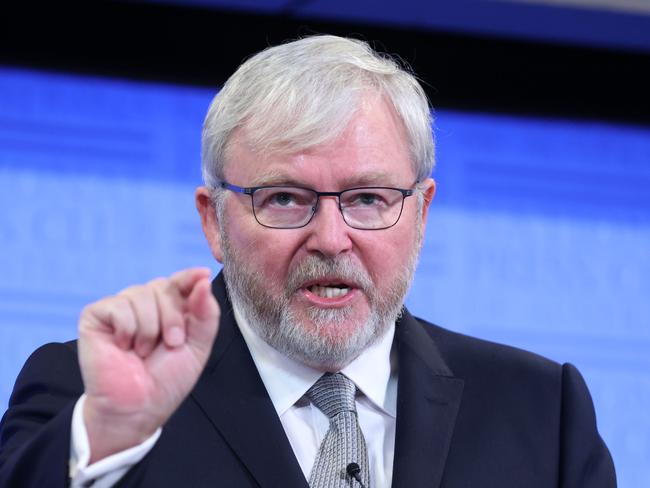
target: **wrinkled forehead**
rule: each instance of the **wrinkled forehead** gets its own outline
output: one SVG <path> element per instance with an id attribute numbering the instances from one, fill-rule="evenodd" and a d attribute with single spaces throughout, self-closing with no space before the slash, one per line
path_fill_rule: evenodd
<path id="1" fill-rule="evenodd" d="M 288 137 L 298 132 L 293 128 L 287 128 L 284 137 L 277 137 L 271 142 L 260 138 L 248 124 L 232 131 L 226 146 L 224 172 L 226 179 L 236 174 L 247 174 L 247 185 L 254 185 L 284 183 L 291 179 L 300 180 L 300 171 L 313 171 L 312 165 L 337 166 L 341 180 L 369 184 L 380 184 L 389 181 L 394 173 L 415 173 L 408 137 L 403 122 L 393 107 L 384 97 L 370 95 L 362 98 L 350 117 L 344 117 L 319 132 L 315 130 L 307 134 L 299 134 L 294 138 Z"/>

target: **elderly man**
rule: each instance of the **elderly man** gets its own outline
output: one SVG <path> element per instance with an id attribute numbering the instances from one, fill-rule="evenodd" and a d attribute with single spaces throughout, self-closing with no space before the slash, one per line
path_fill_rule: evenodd
<path id="1" fill-rule="evenodd" d="M 87 306 L 81 314 L 79 342 L 44 346 L 31 357 L 19 377 L 2 425 L 1 486 L 77 486 L 216 487 L 356 487 L 614 487 L 612 459 L 597 432 L 591 399 L 578 371 L 525 352 L 462 336 L 415 319 L 402 305 L 412 278 L 436 184 L 430 177 L 434 159 L 429 107 L 418 81 L 393 60 L 376 53 L 365 43 L 329 36 L 316 36 L 265 50 L 242 64 L 210 105 L 203 132 L 203 169 L 205 185 L 196 191 L 196 203 L 209 247 L 225 269 L 210 286 L 207 269 L 191 269 L 126 290 Z"/>

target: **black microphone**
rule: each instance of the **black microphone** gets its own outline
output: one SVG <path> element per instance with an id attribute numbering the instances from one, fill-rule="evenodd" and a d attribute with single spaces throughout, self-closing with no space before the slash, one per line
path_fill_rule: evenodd
<path id="1" fill-rule="evenodd" d="M 353 462 L 347 465 L 346 470 L 347 474 L 356 480 L 362 488 L 366 488 L 362 481 L 361 478 L 361 474 L 360 476 L 361 469 L 360 467 L 357 463 Z"/>

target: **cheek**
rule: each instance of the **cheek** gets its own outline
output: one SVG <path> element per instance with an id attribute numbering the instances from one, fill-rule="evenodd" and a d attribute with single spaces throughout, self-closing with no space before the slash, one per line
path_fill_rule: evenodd
<path id="1" fill-rule="evenodd" d="M 259 250 L 259 255 L 258 259 L 261 263 L 262 271 L 268 278 L 272 278 L 277 282 L 284 281 L 288 272 L 293 254 L 291 246 L 281 240 L 270 238 L 262 240 L 262 246 Z"/>
<path id="2" fill-rule="evenodd" d="M 265 228 L 256 223 L 255 227 L 240 228 L 232 233 L 231 241 L 242 263 L 252 268 L 266 279 L 269 286 L 279 282 L 281 286 L 296 253 L 297 243 L 287 231 L 281 231 Z"/>
<path id="3" fill-rule="evenodd" d="M 418 240 L 418 223 L 416 219 L 416 208 L 405 208 L 400 219 L 394 227 L 385 231 L 377 231 L 381 234 L 372 237 L 364 248 L 364 263 L 367 267 L 375 283 L 378 288 L 388 288 L 398 276 L 402 276 L 407 272 L 416 251 L 415 247 Z"/>
<path id="4" fill-rule="evenodd" d="M 404 242 L 411 242 L 402 238 L 402 234 L 392 233 L 390 236 L 379 236 L 361 250 L 362 255 L 361 259 L 371 276 L 375 284 L 379 289 L 387 285 L 398 274 L 402 273 L 406 265 L 408 258 L 408 253 Z"/>

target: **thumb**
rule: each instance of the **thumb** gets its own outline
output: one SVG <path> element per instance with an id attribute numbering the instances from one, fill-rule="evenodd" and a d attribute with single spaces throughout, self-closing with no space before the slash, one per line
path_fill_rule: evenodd
<path id="1" fill-rule="evenodd" d="M 211 291 L 211 286 L 209 278 L 205 277 L 196 282 L 188 298 L 187 305 L 187 342 L 197 347 L 211 349 L 218 327 L 220 315 L 220 309 L 218 304 Z"/>

